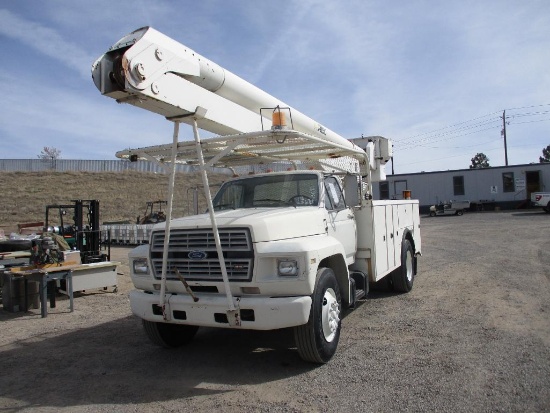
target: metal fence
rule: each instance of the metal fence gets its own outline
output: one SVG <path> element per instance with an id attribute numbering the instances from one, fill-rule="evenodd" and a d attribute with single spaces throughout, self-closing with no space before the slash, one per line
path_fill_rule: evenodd
<path id="1" fill-rule="evenodd" d="M 171 168 L 166 169 L 154 162 L 139 160 L 135 162 L 131 162 L 126 160 L 81 160 L 59 159 L 50 160 L 36 159 L 0 159 L 0 171 L 7 172 L 42 172 L 46 171 L 61 172 L 75 171 L 86 172 L 114 172 L 133 171 L 151 173 L 167 173 Z M 235 167 L 231 170 L 226 168 L 208 168 L 210 172 L 232 175 L 234 171 L 239 174 L 246 174 L 251 172 L 258 173 L 263 173 L 267 171 L 285 171 L 291 168 L 306 169 L 304 165 L 298 165 L 287 162 L 276 162 L 278 163 L 242 166 Z M 189 173 L 198 171 L 198 167 L 178 164 L 176 170 L 179 172 Z"/>
<path id="2" fill-rule="evenodd" d="M 0 171 L 9 172 L 38 172 L 49 171 L 62 172 L 71 171 L 94 172 L 114 172 L 133 171 L 155 173 L 166 173 L 166 170 L 161 166 L 155 163 L 146 161 L 141 161 L 133 162 L 117 160 L 80 160 L 58 159 L 51 160 L 33 159 L 0 159 Z M 181 172 L 192 172 L 193 168 L 185 165 L 178 165 L 177 170 Z"/>

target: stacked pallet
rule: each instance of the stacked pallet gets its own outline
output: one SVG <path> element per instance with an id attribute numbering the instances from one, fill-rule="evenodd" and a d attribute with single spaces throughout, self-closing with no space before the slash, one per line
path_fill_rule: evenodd
<path id="1" fill-rule="evenodd" d="M 102 242 L 107 243 L 110 238 L 111 244 L 126 245 L 139 245 L 148 243 L 152 229 L 155 224 L 145 224 L 141 225 L 135 224 L 114 224 L 110 225 L 103 225 L 100 227 L 103 237 Z"/>

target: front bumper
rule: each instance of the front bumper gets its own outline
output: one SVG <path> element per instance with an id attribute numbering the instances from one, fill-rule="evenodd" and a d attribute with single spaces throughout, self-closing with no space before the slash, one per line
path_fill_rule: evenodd
<path id="1" fill-rule="evenodd" d="M 158 306 L 160 299 L 159 293 L 148 293 L 138 290 L 132 290 L 129 295 L 132 313 L 143 319 L 154 322 L 168 322 L 177 324 L 224 328 L 232 328 L 227 319 L 228 304 L 226 295 L 197 295 L 200 301 L 194 302 L 191 296 L 184 294 L 166 294 L 164 314 L 166 315 L 166 320 Z M 240 309 L 241 315 L 241 325 L 237 328 L 257 330 L 270 330 L 297 326 L 307 324 L 311 307 L 311 296 L 287 297 L 243 296 L 234 299 L 234 306 Z"/>

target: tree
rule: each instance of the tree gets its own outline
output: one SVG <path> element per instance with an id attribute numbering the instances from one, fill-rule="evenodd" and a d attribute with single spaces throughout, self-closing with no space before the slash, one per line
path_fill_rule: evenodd
<path id="1" fill-rule="evenodd" d="M 550 163 L 550 145 L 546 146 L 548 147 L 542 149 L 543 156 L 539 158 L 540 163 Z"/>
<path id="2" fill-rule="evenodd" d="M 39 159 L 41 159 L 46 162 L 50 162 L 50 168 L 53 170 L 57 169 L 56 168 L 56 160 L 60 158 L 61 156 L 61 150 L 58 149 L 53 147 L 44 147 L 40 154 L 38 156 Z"/>
<path id="3" fill-rule="evenodd" d="M 490 167 L 489 163 L 489 159 L 485 154 L 481 153 L 477 153 L 471 160 L 471 164 L 469 168 L 472 169 L 477 169 L 486 168 Z"/>
<path id="4" fill-rule="evenodd" d="M 46 147 L 46 145 L 38 156 L 39 159 L 48 160 L 55 160 L 61 158 L 61 150 L 58 149 L 53 147 Z"/>

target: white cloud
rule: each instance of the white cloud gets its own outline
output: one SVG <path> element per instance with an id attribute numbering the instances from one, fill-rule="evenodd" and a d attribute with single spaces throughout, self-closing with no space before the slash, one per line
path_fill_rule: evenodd
<path id="1" fill-rule="evenodd" d="M 173 1 L 76 2 L 61 0 L 54 2 L 42 2 L 33 8 L 13 2 L 0 11 L 0 39 L 10 52 L 10 61 L 0 61 L 0 79 L 5 87 L 5 99 L 0 104 L 0 129 L 3 141 L 23 136 L 22 142 L 40 145 L 41 139 L 59 139 L 59 145 L 78 158 L 108 156 L 122 148 L 170 142 L 172 126 L 160 117 L 129 106 L 116 106 L 112 100 L 100 96 L 90 80 L 90 64 L 113 43 L 127 33 L 144 25 L 150 25 L 183 43 L 344 136 L 379 134 L 400 140 L 508 108 L 550 103 L 550 56 L 547 51 L 550 34 L 550 3 L 544 0 L 518 1 L 465 1 L 461 3 L 351 0 L 345 2 L 309 1 L 288 1 L 283 4 L 245 0 L 238 2 L 208 1 L 187 8 Z M 424 140 L 421 147 L 398 151 L 397 172 L 467 167 L 474 151 L 487 151 L 491 158 L 500 161 L 499 125 L 490 130 L 437 142 Z M 548 144 L 548 121 L 521 125 L 516 119 L 509 127 L 509 158 L 520 163 L 536 160 L 542 147 Z M 19 63 L 19 73 L 14 73 L 10 62 Z M 26 151 L 40 152 L 28 145 Z"/>
<path id="2" fill-rule="evenodd" d="M 89 77 L 91 64 L 94 58 L 75 43 L 66 40 L 55 30 L 30 20 L 24 19 L 16 15 L 5 9 L 0 9 L 0 34 L 14 39 L 43 54 L 60 62 L 64 65 L 76 71 L 83 77 Z"/>
<path id="3" fill-rule="evenodd" d="M 137 147 L 169 142 L 171 138 L 171 124 L 162 118 L 125 105 L 117 105 L 113 100 L 94 94 L 93 85 L 85 92 L 62 89 L 28 78 L 22 84 L 14 74 L 0 73 L 0 83 L 5 85 L 3 103 L 4 108 L 0 130 L 4 140 L 9 140 L 18 144 L 3 148 L 3 157 L 24 158 L 34 158 L 44 146 L 52 146 L 61 150 L 63 159 L 113 159 L 116 151 L 129 147 Z"/>

